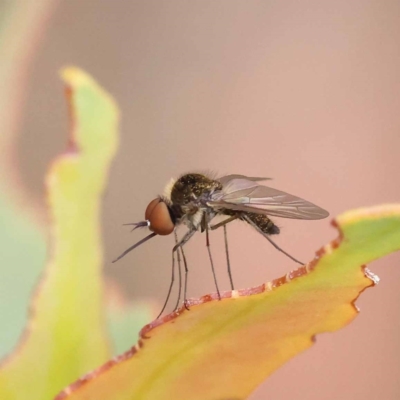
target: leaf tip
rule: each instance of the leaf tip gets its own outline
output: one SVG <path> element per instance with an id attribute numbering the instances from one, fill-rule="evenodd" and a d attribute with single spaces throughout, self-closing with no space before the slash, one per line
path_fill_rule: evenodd
<path id="1" fill-rule="evenodd" d="M 87 83 L 93 81 L 93 79 L 86 73 L 81 69 L 77 67 L 73 66 L 67 66 L 69 67 L 65 67 L 60 70 L 60 75 L 62 79 L 65 83 L 70 85 L 73 86 L 79 86 L 85 83 Z"/>

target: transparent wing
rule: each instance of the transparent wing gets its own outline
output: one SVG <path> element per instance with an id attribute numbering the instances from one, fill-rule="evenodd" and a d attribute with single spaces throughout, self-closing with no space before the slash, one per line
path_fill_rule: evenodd
<path id="1" fill-rule="evenodd" d="M 257 182 L 258 181 L 272 180 L 272 178 L 262 177 L 247 177 L 243 175 L 237 174 L 233 174 L 225 176 L 224 176 L 220 178 L 216 179 L 224 185 L 226 185 L 230 180 L 237 179 L 246 179 L 248 180 Z"/>
<path id="2" fill-rule="evenodd" d="M 295 196 L 276 189 L 264 186 L 259 184 L 251 178 L 234 178 L 226 181 L 221 191 L 215 192 L 207 203 L 211 207 L 219 209 L 228 209 L 247 212 L 251 212 L 286 218 L 297 219 L 315 220 L 326 218 L 329 214 L 327 211 L 317 206 L 312 203 Z"/>

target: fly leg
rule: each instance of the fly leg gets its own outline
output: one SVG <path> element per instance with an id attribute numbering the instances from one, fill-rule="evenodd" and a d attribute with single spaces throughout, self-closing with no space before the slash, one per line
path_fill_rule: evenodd
<path id="1" fill-rule="evenodd" d="M 182 274 L 181 261 L 180 252 L 178 248 L 177 252 L 178 268 L 179 276 L 179 280 L 178 287 L 179 285 L 177 301 L 175 306 L 174 310 L 177 310 L 178 308 L 181 296 L 182 286 Z M 175 228 L 174 232 L 175 240 L 175 244 L 178 244 L 178 238 L 177 233 Z"/>
<path id="2" fill-rule="evenodd" d="M 185 272 L 184 293 L 184 305 L 187 310 L 189 310 L 189 308 L 187 304 L 187 292 L 188 274 L 188 270 L 187 263 L 183 247 L 179 247 L 177 251 L 177 255 L 179 272 L 179 287 L 178 298 L 175 306 L 175 310 L 179 309 L 178 308 L 181 296 L 182 282 L 182 274 L 181 261 L 180 254 L 182 254 L 182 256 Z M 177 245 L 178 243 L 178 239 L 177 235 L 176 230 L 174 231 L 175 237 L 175 241 Z"/>
<path id="3" fill-rule="evenodd" d="M 231 287 L 231 290 L 234 290 L 233 278 L 232 277 L 230 262 L 228 245 L 227 234 L 227 230 L 226 225 L 239 217 L 237 216 L 239 215 L 235 215 L 217 224 L 210 226 L 210 230 L 214 230 L 222 226 L 223 226 L 224 230 L 224 234 L 225 248 L 227 263 L 227 269 Z"/>
<path id="4" fill-rule="evenodd" d="M 206 233 L 206 244 L 208 252 L 212 270 L 214 280 L 219 300 L 221 300 L 221 297 L 217 281 L 213 262 L 210 248 L 209 235 L 209 227 L 208 214 L 204 212 L 203 217 L 203 226 L 205 227 Z"/>
<path id="5" fill-rule="evenodd" d="M 194 234 L 197 231 L 194 229 L 192 229 L 187 232 L 179 242 L 173 247 L 172 252 L 172 267 L 171 280 L 166 299 L 162 309 L 157 318 L 159 318 L 164 311 L 165 309 L 171 294 L 172 289 L 175 278 L 175 253 L 180 247 L 182 250 L 182 246 L 186 244 Z M 185 284 L 186 286 L 187 280 L 187 273 L 186 271 Z M 186 259 L 184 259 L 184 262 L 186 266 Z M 186 268 L 187 270 L 187 265 Z"/>
<path id="6" fill-rule="evenodd" d="M 187 303 L 187 292 L 188 274 L 188 270 L 187 263 L 183 247 L 180 247 L 180 252 L 181 250 L 184 266 L 185 270 L 185 274 L 184 291 L 184 305 L 187 310 L 189 310 L 189 307 Z"/>
<path id="7" fill-rule="evenodd" d="M 210 228 L 212 230 L 218 229 L 218 228 L 227 224 L 239 218 L 239 215 L 235 215 L 214 225 L 211 225 Z"/>
<path id="8" fill-rule="evenodd" d="M 276 249 L 284 254 L 292 260 L 301 265 L 303 265 L 305 264 L 296 259 L 282 249 L 265 233 L 260 229 L 259 228 L 251 219 L 247 217 L 245 213 L 243 213 L 241 218 L 247 222 L 253 227 L 267 239 Z"/>
<path id="9" fill-rule="evenodd" d="M 230 262 L 228 245 L 227 234 L 227 230 L 226 225 L 223 225 L 224 233 L 225 250 L 226 254 L 227 264 L 227 269 L 231 287 L 232 292 L 234 289 L 233 279 L 232 276 Z"/>

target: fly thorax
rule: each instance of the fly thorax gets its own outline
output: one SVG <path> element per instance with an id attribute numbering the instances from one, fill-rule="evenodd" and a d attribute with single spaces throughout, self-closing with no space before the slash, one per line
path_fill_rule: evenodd
<path id="1" fill-rule="evenodd" d="M 204 175 L 200 174 L 185 174 L 177 180 L 173 185 L 171 191 L 171 196 L 170 196 L 172 203 L 177 204 L 184 205 L 190 203 L 195 203 L 199 200 L 205 197 L 209 196 L 216 190 L 221 190 L 223 185 L 219 182 L 211 179 Z"/>

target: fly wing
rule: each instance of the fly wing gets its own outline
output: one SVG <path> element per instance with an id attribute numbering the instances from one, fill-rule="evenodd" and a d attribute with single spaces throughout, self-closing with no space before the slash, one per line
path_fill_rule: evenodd
<path id="1" fill-rule="evenodd" d="M 260 185 L 256 181 L 246 178 L 234 178 L 227 181 L 222 190 L 214 193 L 208 204 L 211 207 L 219 209 L 228 209 L 247 212 L 251 212 L 286 218 L 297 219 L 314 220 L 326 218 L 329 214 L 327 211 L 307 201 L 295 196 L 276 189 Z"/>
<path id="2" fill-rule="evenodd" d="M 262 177 L 247 177 L 243 175 L 237 174 L 233 174 L 225 176 L 224 176 L 220 178 L 216 179 L 224 185 L 228 184 L 228 182 L 234 179 L 244 179 L 256 182 L 258 181 L 271 180 L 272 180 L 272 178 Z"/>

